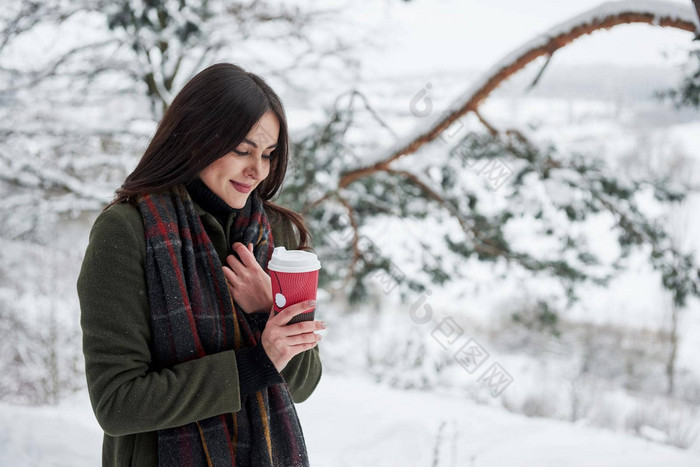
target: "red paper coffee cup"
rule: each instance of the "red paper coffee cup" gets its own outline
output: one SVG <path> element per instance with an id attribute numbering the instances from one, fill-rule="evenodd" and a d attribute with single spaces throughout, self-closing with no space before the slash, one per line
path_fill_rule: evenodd
<path id="1" fill-rule="evenodd" d="M 315 300 L 317 295 L 318 277 L 321 266 L 317 256 L 313 253 L 301 250 L 286 250 L 285 246 L 275 247 L 271 260 L 267 263 L 272 283 L 274 313 L 275 315 L 292 305 L 309 300 Z M 302 313 L 292 318 L 287 324 L 292 324 L 303 321 L 310 321 L 315 319 L 315 308 L 308 312 Z"/>

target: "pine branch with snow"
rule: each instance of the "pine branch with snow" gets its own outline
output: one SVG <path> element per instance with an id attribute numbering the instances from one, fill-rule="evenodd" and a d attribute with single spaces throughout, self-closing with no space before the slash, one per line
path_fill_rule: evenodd
<path id="1" fill-rule="evenodd" d="M 356 91 L 335 102 L 324 125 L 318 125 L 294 146 L 295 159 L 281 202 L 306 215 L 314 237 L 314 248 L 326 258 L 320 280 L 327 287 L 346 288 L 352 301 L 368 300 L 372 287 L 395 282 L 405 297 L 412 291 L 425 291 L 430 285 L 459 280 L 459 264 L 475 260 L 558 280 L 570 303 L 578 301 L 577 288 L 585 282 L 603 287 L 622 270 L 631 251 L 648 251 L 650 264 L 660 273 L 662 286 L 673 292 L 677 304 L 683 307 L 688 297 L 700 295 L 700 271 L 690 255 L 679 251 L 672 243 L 662 218 L 650 211 L 663 212 L 666 207 L 685 200 L 687 189 L 665 177 L 651 180 L 635 179 L 615 170 L 600 157 L 584 153 L 563 154 L 550 144 L 534 144 L 518 132 L 494 133 L 473 129 L 448 145 L 429 144 L 419 152 L 396 161 L 388 168 L 357 179 L 348 187 L 338 187 L 344 167 L 354 163 L 367 144 L 352 139 L 354 120 L 362 110 L 374 118 L 356 98 Z M 383 231 L 378 239 L 366 233 L 377 219 L 397 219 L 397 227 L 412 220 L 426 226 L 434 225 L 438 236 L 416 239 L 416 252 L 410 256 L 415 270 L 397 269 L 398 262 L 377 245 L 391 242 L 392 231 Z M 610 225 L 610 236 L 604 240 L 586 233 L 586 226 L 594 217 Z M 499 164 L 511 170 L 506 183 L 495 190 L 487 168 Z M 617 253 L 601 258 L 596 242 L 616 242 Z M 537 242 L 537 249 L 519 236 Z M 369 129 L 366 122 L 357 134 Z M 523 225 L 531 231 L 522 232 Z"/>

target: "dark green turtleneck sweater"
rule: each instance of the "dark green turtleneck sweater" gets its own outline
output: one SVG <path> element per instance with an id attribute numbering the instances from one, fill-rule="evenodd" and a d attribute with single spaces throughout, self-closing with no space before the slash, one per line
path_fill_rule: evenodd
<path id="1" fill-rule="evenodd" d="M 216 194 L 208 188 L 206 184 L 198 177 L 185 185 L 185 186 L 192 199 L 203 209 L 213 215 L 222 225 L 225 229 L 228 218 L 232 215 L 237 215 L 241 210 L 230 206 Z M 248 197 L 247 203 L 250 203 L 250 197 Z"/>

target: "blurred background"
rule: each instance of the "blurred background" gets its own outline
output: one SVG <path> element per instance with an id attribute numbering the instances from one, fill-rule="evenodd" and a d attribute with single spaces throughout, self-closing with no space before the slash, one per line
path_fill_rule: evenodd
<path id="1" fill-rule="evenodd" d="M 278 203 L 303 214 L 322 265 L 317 316 L 328 323 L 320 349 L 324 367 L 321 381 L 311 398 L 297 406 L 313 466 L 700 465 L 700 293 L 698 196 L 700 145 L 700 42 L 696 38 L 698 11 L 692 1 L 596 2 L 410 0 L 349 1 L 65 0 L 6 0 L 0 13 L 0 422 L 0 465 L 87 466 L 100 465 L 102 432 L 91 411 L 84 375 L 76 282 L 92 222 L 139 160 L 164 110 L 186 81 L 209 64 L 230 61 L 264 77 L 285 103 L 291 134 L 292 158 Z"/>

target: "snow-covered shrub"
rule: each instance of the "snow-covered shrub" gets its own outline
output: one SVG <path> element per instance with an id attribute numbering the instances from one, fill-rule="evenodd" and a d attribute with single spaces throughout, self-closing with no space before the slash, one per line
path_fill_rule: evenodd
<path id="1" fill-rule="evenodd" d="M 570 421 L 574 422 L 582 418 L 586 418 L 594 405 L 596 396 L 597 389 L 593 380 L 585 375 L 579 375 L 570 381 L 569 401 L 570 399 Z"/>
<path id="2" fill-rule="evenodd" d="M 60 250 L 55 244 L 48 247 L 17 241 L 8 241 L 0 252 L 2 279 L 0 283 L 0 336 L 0 399 L 17 403 L 30 404 L 56 403 L 65 395 L 84 386 L 84 382 L 77 296 L 75 292 L 76 269 L 80 261 L 75 252 Z"/>
<path id="3" fill-rule="evenodd" d="M 700 408 L 700 376 L 686 368 L 679 368 L 676 372 L 676 386 L 674 396 L 678 399 L 692 405 L 699 406 Z"/>
<path id="4" fill-rule="evenodd" d="M 587 415 L 587 419 L 591 425 L 602 428 L 605 428 L 617 431 L 621 423 L 621 415 L 616 404 L 609 398 L 607 394 L 598 394 L 595 398 L 592 406 Z"/>
<path id="5" fill-rule="evenodd" d="M 700 434 L 700 423 L 697 418 L 700 413 L 697 406 L 690 405 L 671 400 L 656 399 L 654 400 L 641 400 L 635 409 L 630 412 L 627 416 L 625 424 L 627 430 L 650 440 L 686 449 L 694 445 Z"/>

